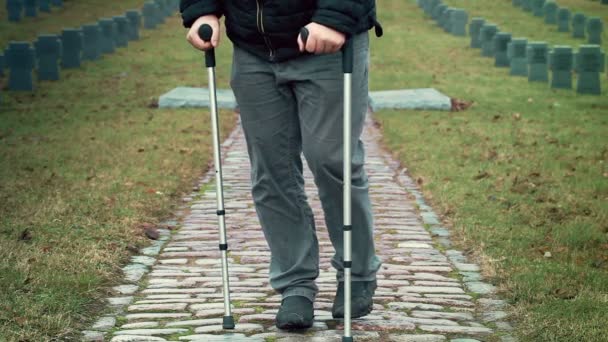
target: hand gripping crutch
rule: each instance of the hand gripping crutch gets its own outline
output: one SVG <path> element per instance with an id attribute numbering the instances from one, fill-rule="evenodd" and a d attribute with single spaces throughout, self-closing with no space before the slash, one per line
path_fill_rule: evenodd
<path id="1" fill-rule="evenodd" d="M 347 39 L 342 48 L 342 64 L 344 81 L 343 90 L 344 103 L 343 122 L 343 257 L 344 279 L 344 331 L 342 341 L 347 342 L 353 341 L 351 330 L 351 286 L 352 246 L 352 228 L 351 199 L 352 177 L 351 167 L 352 160 L 351 143 L 352 125 L 351 121 L 352 113 L 352 77 L 354 57 L 352 39 Z M 303 42 L 305 45 L 310 32 L 306 28 L 302 28 L 300 33 Z"/>
<path id="2" fill-rule="evenodd" d="M 214 160 L 216 179 L 216 189 L 217 213 L 219 228 L 220 242 L 219 247 L 221 255 L 224 307 L 225 313 L 223 319 L 223 329 L 234 329 L 235 325 L 231 310 L 228 268 L 227 254 L 228 248 L 226 236 L 225 219 L 225 213 L 223 195 L 223 187 L 221 159 L 217 103 L 216 92 L 215 67 L 216 65 L 214 48 L 205 51 L 205 62 L 208 73 L 209 94 L 213 136 L 214 154 Z M 204 24 L 199 29 L 198 33 L 200 38 L 206 42 L 210 41 L 214 30 L 208 24 Z"/>

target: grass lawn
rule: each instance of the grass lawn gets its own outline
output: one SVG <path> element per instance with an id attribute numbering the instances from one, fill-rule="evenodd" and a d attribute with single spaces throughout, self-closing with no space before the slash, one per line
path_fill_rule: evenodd
<path id="1" fill-rule="evenodd" d="M 421 184 L 426 195 L 451 227 L 459 247 L 475 255 L 482 264 L 489 280 L 498 285 L 503 295 L 513 306 L 512 315 L 518 337 L 523 341 L 601 341 L 608 335 L 608 171 L 608 79 L 603 75 L 603 94 L 599 96 L 579 96 L 573 91 L 552 91 L 545 83 L 529 84 L 526 79 L 508 76 L 507 70 L 493 67 L 493 60 L 480 57 L 480 51 L 468 48 L 469 39 L 447 35 L 411 1 L 386 0 L 380 2 L 379 15 L 385 29 L 385 37 L 373 41 L 371 83 L 374 89 L 434 87 L 453 97 L 476 102 L 468 111 L 455 113 L 431 112 L 383 111 L 374 115 L 384 129 L 384 141 Z M 549 31 L 544 23 L 506 1 L 447 0 L 450 5 L 469 9 L 474 16 L 483 16 L 518 36 L 524 36 L 557 44 L 579 45 L 566 34 Z M 571 3 L 588 13 L 608 13 L 608 7 L 595 2 L 560 0 L 562 4 Z"/>
<path id="2" fill-rule="evenodd" d="M 122 276 L 121 266 L 127 261 L 131 251 L 148 244 L 140 227 L 168 218 L 184 193 L 189 193 L 196 180 L 207 168 L 212 159 L 209 112 L 202 110 L 161 110 L 154 108 L 154 98 L 178 85 L 200 85 L 206 83 L 206 72 L 203 68 L 201 56 L 188 46 L 177 14 L 158 30 L 142 32 L 142 39 L 97 62 L 86 62 L 80 69 L 61 72 L 61 82 L 39 82 L 34 93 L 3 92 L 0 107 L 0 341 L 20 341 L 77 340 L 80 329 L 86 328 L 98 314 L 108 287 L 117 284 Z M 121 1 L 110 4 L 101 0 L 67 3 L 65 9 L 39 19 L 27 19 L 19 24 L 0 24 L 1 42 L 11 39 L 31 40 L 40 32 L 57 32 L 66 25 L 78 26 L 99 17 L 117 14 L 128 8 L 141 7 L 142 1 Z M 230 48 L 226 44 L 218 53 L 218 74 L 222 86 L 227 87 Z M 235 115 L 226 112 L 221 119 L 224 137 L 235 124 Z"/>

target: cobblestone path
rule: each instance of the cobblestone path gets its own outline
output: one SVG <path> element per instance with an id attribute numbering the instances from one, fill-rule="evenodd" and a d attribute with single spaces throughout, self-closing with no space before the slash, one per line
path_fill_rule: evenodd
<path id="1" fill-rule="evenodd" d="M 241 129 L 236 129 L 223 145 L 225 188 L 232 297 L 237 328 L 229 333 L 220 329 L 223 310 L 214 189 L 209 185 L 213 171 L 201 179 L 201 191 L 185 199 L 188 205 L 172 232 L 166 230 L 162 239 L 133 259 L 133 263 L 125 268 L 127 284 L 114 288 L 118 295 L 109 299 L 110 305 L 118 309 L 113 316 L 102 317 L 88 333 L 90 340 L 127 341 L 340 341 L 342 322 L 332 319 L 330 311 L 335 291 L 335 273 L 329 264 L 333 251 L 326 231 L 321 208 L 310 172 L 306 175 L 306 187 L 317 221 L 321 258 L 321 272 L 317 282 L 320 290 L 315 306 L 315 326 L 304 333 L 281 332 L 274 327 L 274 318 L 281 300 L 268 285 L 269 251 L 259 226 L 250 194 L 249 167 L 245 143 Z M 501 308 L 504 302 L 491 298 L 493 287 L 481 281 L 477 265 L 468 263 L 462 253 L 450 249 L 449 231 L 441 227 L 437 217 L 425 203 L 415 184 L 377 144 L 379 133 L 369 118 L 365 133 L 367 164 L 375 215 L 376 249 L 383 262 L 375 298 L 375 309 L 370 316 L 352 321 L 356 341 L 466 341 L 507 340 L 496 335 L 496 330 L 508 329 L 508 323 L 500 321 L 505 315 Z"/>

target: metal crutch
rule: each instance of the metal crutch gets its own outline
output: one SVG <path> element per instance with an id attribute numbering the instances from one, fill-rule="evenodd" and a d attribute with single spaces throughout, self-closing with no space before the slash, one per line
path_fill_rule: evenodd
<path id="1" fill-rule="evenodd" d="M 221 255 L 224 306 L 223 329 L 235 329 L 235 324 L 232 314 L 231 307 L 227 256 L 228 248 L 226 236 L 225 219 L 225 212 L 223 196 L 223 187 L 221 159 L 217 103 L 216 90 L 215 67 L 216 65 L 214 48 L 205 51 L 205 62 L 208 73 L 209 96 L 213 135 L 214 155 L 214 160 L 216 179 L 216 187 L 217 213 L 219 228 L 220 242 L 219 247 Z M 198 31 L 199 37 L 206 42 L 210 41 L 214 30 L 207 24 L 203 24 Z"/>
<path id="2" fill-rule="evenodd" d="M 347 342 L 353 341 L 351 325 L 351 280 L 352 252 L 352 226 L 351 199 L 352 177 L 351 167 L 352 160 L 351 143 L 352 125 L 351 121 L 352 113 L 352 78 L 354 55 L 353 50 L 352 39 L 347 39 L 342 49 L 342 64 L 344 81 L 343 128 L 343 236 L 343 257 L 344 279 L 344 331 L 342 341 Z M 303 42 L 305 45 L 310 32 L 306 28 L 302 28 L 300 34 Z"/>

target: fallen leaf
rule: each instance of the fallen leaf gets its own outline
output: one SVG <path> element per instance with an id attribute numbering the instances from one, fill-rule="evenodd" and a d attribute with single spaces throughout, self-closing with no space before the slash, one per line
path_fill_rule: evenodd
<path id="1" fill-rule="evenodd" d="M 474 180 L 480 180 L 488 177 L 491 175 L 487 172 L 485 171 L 481 171 L 483 172 L 479 172 L 476 176 L 473 177 Z"/>
<path id="2" fill-rule="evenodd" d="M 157 229 L 155 228 L 146 228 L 144 231 L 145 235 L 150 239 L 154 240 L 158 240 L 160 236 L 160 235 Z"/>

